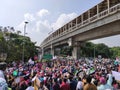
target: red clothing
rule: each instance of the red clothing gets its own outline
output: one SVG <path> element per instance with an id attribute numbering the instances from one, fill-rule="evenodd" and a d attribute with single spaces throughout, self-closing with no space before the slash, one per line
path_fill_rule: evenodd
<path id="1" fill-rule="evenodd" d="M 60 87 L 60 90 L 70 90 L 70 85 L 66 83 L 63 82 Z"/>

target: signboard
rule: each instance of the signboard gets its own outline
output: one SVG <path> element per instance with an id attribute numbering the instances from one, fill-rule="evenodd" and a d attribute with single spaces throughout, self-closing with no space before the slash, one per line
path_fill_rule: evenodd
<path id="1" fill-rule="evenodd" d="M 52 59 L 52 55 L 50 54 L 44 54 L 43 57 L 43 59 L 49 59 L 47 60 Z"/>

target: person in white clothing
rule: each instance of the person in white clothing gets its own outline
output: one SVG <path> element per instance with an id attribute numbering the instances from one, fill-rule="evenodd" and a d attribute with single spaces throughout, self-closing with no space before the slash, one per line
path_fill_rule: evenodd
<path id="1" fill-rule="evenodd" d="M 33 87 L 31 82 L 29 82 L 28 85 L 29 85 L 26 90 L 34 90 L 34 87 Z"/>
<path id="2" fill-rule="evenodd" d="M 0 90 L 8 90 L 8 85 L 5 78 L 4 73 L 5 68 L 6 70 L 6 64 L 4 63 L 0 63 Z"/>
<path id="3" fill-rule="evenodd" d="M 82 90 L 83 88 L 83 84 L 80 77 L 79 77 L 77 85 L 76 90 Z"/>

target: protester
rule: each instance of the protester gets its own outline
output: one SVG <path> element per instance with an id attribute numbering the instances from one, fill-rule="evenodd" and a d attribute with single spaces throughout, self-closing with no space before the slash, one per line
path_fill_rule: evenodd
<path id="1" fill-rule="evenodd" d="M 34 87 L 32 86 L 32 82 L 30 82 L 29 81 L 28 86 L 26 90 L 34 90 Z"/>
<path id="2" fill-rule="evenodd" d="M 9 88 L 6 80 L 4 75 L 4 71 L 6 68 L 5 64 L 1 63 L 3 64 L 0 64 L 0 90 L 8 90 Z"/>
<path id="3" fill-rule="evenodd" d="M 79 76 L 78 81 L 77 85 L 76 90 L 82 90 L 83 88 L 83 83 L 80 77 Z"/>
<path id="4" fill-rule="evenodd" d="M 91 82 L 92 79 L 91 76 L 87 76 L 86 80 L 87 82 L 85 86 L 84 85 L 83 90 L 97 90 L 97 87 L 93 84 Z M 104 88 L 103 90 L 105 90 Z"/>
<path id="5" fill-rule="evenodd" d="M 53 90 L 60 90 L 60 85 L 59 85 L 56 77 L 54 80 L 53 86 Z"/>
<path id="6" fill-rule="evenodd" d="M 68 79 L 64 78 L 62 84 L 60 86 L 60 90 L 70 90 L 70 86 L 67 82 L 67 80 Z"/>
<path id="7" fill-rule="evenodd" d="M 90 88 L 93 90 L 99 90 L 103 89 L 118 90 L 120 89 L 120 85 L 119 82 L 120 78 L 116 76 L 119 75 L 119 59 L 117 59 L 117 64 L 113 61 L 109 59 L 102 59 L 101 61 L 95 60 L 94 60 L 91 62 L 89 62 L 89 59 L 76 60 L 72 59 L 71 60 L 67 59 L 59 59 L 59 56 L 57 59 L 49 62 L 39 62 L 37 61 L 33 63 L 31 63 L 31 60 L 34 61 L 34 58 L 30 59 L 32 60 L 29 59 L 28 63 L 19 62 L 15 62 L 8 64 L 6 70 L 0 71 L 1 72 L 2 72 L 0 76 L 0 83 L 2 79 L 4 81 L 7 88 L 12 88 L 12 90 L 29 90 L 30 88 L 34 90 L 76 90 L 89 90 Z"/>
<path id="8" fill-rule="evenodd" d="M 44 82 L 40 82 L 40 85 L 39 90 L 48 90 L 48 89 L 44 84 Z"/>
<path id="9" fill-rule="evenodd" d="M 106 89 L 110 90 L 113 90 L 113 87 L 112 87 L 106 83 L 106 81 L 104 77 L 101 77 L 100 80 L 100 86 L 97 87 L 98 90 L 108 90 Z"/>
<path id="10" fill-rule="evenodd" d="M 0 90 L 7 90 L 8 88 L 8 86 L 3 73 L 0 69 Z"/>

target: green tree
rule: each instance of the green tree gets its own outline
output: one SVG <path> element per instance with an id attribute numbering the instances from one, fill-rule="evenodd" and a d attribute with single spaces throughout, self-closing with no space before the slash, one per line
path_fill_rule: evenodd
<path id="1" fill-rule="evenodd" d="M 94 54 L 96 58 L 98 55 L 102 55 L 104 57 L 109 57 L 110 55 L 110 51 L 108 46 L 102 43 L 100 44 L 95 44 L 91 42 L 83 42 L 85 43 L 80 46 L 81 48 L 81 56 L 84 57 L 94 57 Z"/>
<path id="2" fill-rule="evenodd" d="M 20 33 L 15 33 L 15 31 L 13 27 L 0 27 L 0 53 L 7 53 L 7 61 L 11 61 L 16 60 L 16 61 L 18 60 L 22 60 L 23 48 L 23 43 L 25 47 L 24 49 L 25 55 L 25 57 L 24 55 L 25 60 L 28 60 L 29 57 L 34 57 L 32 56 L 37 55 L 37 51 L 38 52 L 35 45 L 37 43 L 30 41 L 32 40 L 28 37 L 26 35 L 25 37 L 21 35 L 18 34 Z"/>
<path id="3" fill-rule="evenodd" d="M 120 47 L 112 47 L 111 49 L 110 47 L 111 58 L 115 58 L 119 56 L 120 58 Z"/>
<path id="4" fill-rule="evenodd" d="M 96 44 L 95 48 L 96 50 L 96 54 L 98 55 L 102 55 L 102 57 L 108 57 L 106 58 L 110 57 L 110 51 L 108 46 L 102 43 L 100 44 Z"/>
<path id="5" fill-rule="evenodd" d="M 81 52 L 82 53 L 80 53 L 82 57 L 93 57 L 94 56 L 94 52 L 93 54 L 95 44 L 94 44 L 91 42 L 85 42 L 80 46 L 81 50 L 80 48 Z"/>

